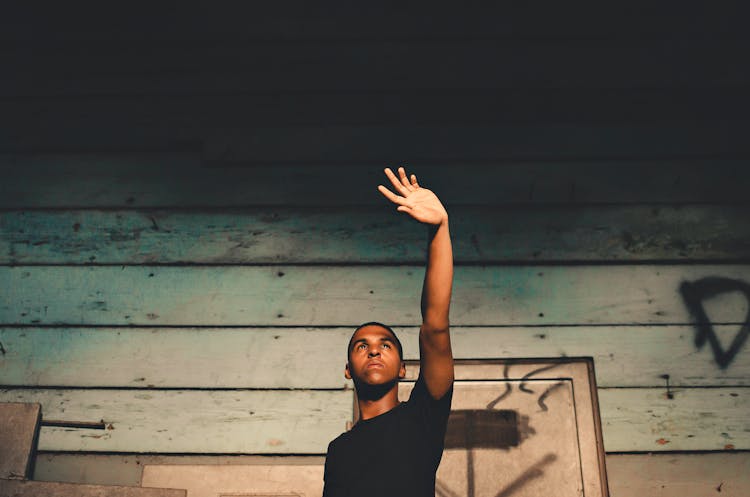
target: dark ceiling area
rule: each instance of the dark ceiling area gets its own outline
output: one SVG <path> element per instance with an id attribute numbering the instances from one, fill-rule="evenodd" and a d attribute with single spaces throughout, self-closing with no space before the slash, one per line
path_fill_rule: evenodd
<path id="1" fill-rule="evenodd" d="M 403 158 L 441 162 L 466 161 L 496 163 L 511 160 L 683 159 L 688 158 L 744 159 L 750 151 L 746 140 L 750 107 L 750 65 L 744 62 L 750 45 L 744 8 L 725 4 L 634 2 L 573 7 L 554 2 L 455 7 L 337 3 L 314 4 L 297 1 L 203 6 L 157 3 L 146 7 L 101 5 L 74 11 L 67 5 L 9 8 L 0 19 L 0 58 L 5 74 L 0 80 L 0 153 L 198 150 L 207 162 L 240 164 L 377 162 Z"/>

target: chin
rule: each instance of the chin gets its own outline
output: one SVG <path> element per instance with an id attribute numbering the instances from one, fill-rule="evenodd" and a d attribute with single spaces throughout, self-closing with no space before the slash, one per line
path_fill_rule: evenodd
<path id="1" fill-rule="evenodd" d="M 397 386 L 398 382 L 398 378 L 394 379 L 386 380 L 377 383 L 362 381 L 355 382 L 355 386 L 359 400 L 370 400 L 374 401 L 380 399 L 393 390 L 394 386 Z"/>
<path id="2" fill-rule="evenodd" d="M 370 384 L 382 384 L 391 383 L 399 380 L 398 375 L 388 375 L 381 372 L 376 372 L 373 374 L 363 374 L 360 378 L 361 381 Z"/>
<path id="3" fill-rule="evenodd" d="M 388 377 L 377 375 L 379 376 L 371 377 L 365 376 L 358 378 L 355 382 L 355 384 L 360 384 L 364 386 L 376 387 L 391 386 L 399 381 L 399 377 Z"/>

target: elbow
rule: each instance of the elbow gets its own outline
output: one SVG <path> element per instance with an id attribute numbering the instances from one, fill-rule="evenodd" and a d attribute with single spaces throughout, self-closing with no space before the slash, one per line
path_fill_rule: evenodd
<path id="1" fill-rule="evenodd" d="M 449 323 L 446 319 L 445 321 L 429 322 L 424 322 L 420 329 L 420 333 L 427 335 L 437 335 L 444 334 L 449 332 Z"/>

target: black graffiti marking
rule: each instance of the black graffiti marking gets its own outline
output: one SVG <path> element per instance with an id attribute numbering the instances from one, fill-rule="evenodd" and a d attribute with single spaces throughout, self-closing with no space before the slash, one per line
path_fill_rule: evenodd
<path id="1" fill-rule="evenodd" d="M 492 409 L 500 402 L 512 393 L 512 388 L 509 382 L 505 382 L 505 391 L 497 398 L 487 404 L 487 409 Z M 503 378 L 507 380 L 509 376 L 510 365 L 505 363 L 503 371 Z"/>
<path id="2" fill-rule="evenodd" d="M 535 392 L 526 386 L 526 382 L 533 376 L 542 372 L 556 368 L 560 364 L 552 364 L 531 371 L 521 378 L 521 382 L 518 389 L 524 393 L 533 394 Z M 543 392 L 540 395 L 537 402 L 541 410 L 545 412 L 549 410 L 544 402 L 549 395 L 555 390 L 564 384 L 564 382 L 559 382 L 550 386 Z M 512 393 L 512 387 L 510 382 L 505 382 L 505 391 L 498 397 L 487 404 L 486 409 L 492 409 L 503 400 Z M 510 365 L 505 363 L 503 373 L 503 379 L 509 379 L 509 373 Z"/>
<path id="3" fill-rule="evenodd" d="M 526 423 L 525 433 L 534 431 L 528 427 L 528 417 L 519 417 L 516 411 L 495 411 L 494 407 L 513 392 L 510 381 L 506 381 L 504 392 L 487 404 L 486 409 L 492 411 L 493 417 L 487 417 L 487 411 L 475 410 L 452 411 L 446 434 L 446 447 L 467 447 L 467 465 L 466 496 L 475 497 L 475 468 L 473 451 L 475 447 L 496 447 L 517 446 L 521 440 L 520 426 Z M 550 452 L 498 493 L 496 497 L 507 497 L 514 493 L 528 482 L 544 475 L 542 468 L 556 460 L 557 455 Z M 519 390 L 527 394 L 536 393 L 525 385 L 534 375 L 557 368 L 560 364 L 552 364 L 530 371 L 520 379 Z M 547 412 L 548 408 L 544 402 L 551 393 L 566 383 L 559 380 L 539 395 L 537 402 L 541 410 Z M 496 439 L 480 439 L 474 431 L 478 429 L 486 429 L 490 425 L 494 420 L 493 433 L 500 427 L 501 436 Z M 436 480 L 436 496 L 441 497 L 457 497 L 457 493 L 440 480 Z M 506 363 L 503 369 L 503 379 L 510 380 L 510 364 Z M 508 436 L 510 432 L 505 433 L 511 425 L 516 438 Z M 498 416 L 505 419 L 505 423 L 500 422 Z"/>
<path id="4" fill-rule="evenodd" d="M 542 477 L 544 474 L 543 468 L 556 460 L 557 456 L 553 453 L 548 453 L 538 462 L 533 465 L 522 474 L 515 480 L 498 493 L 495 497 L 507 497 L 511 495 L 531 480 Z"/>
<path id="5" fill-rule="evenodd" d="M 487 405 L 487 409 L 492 409 L 499 403 L 512 393 L 512 388 L 509 382 L 505 382 L 505 390 L 500 396 L 489 403 Z"/>
<path id="6" fill-rule="evenodd" d="M 562 386 L 566 384 L 562 381 L 552 385 L 545 390 L 540 396 L 537 401 L 538 404 L 542 411 L 547 412 L 548 408 L 544 402 L 544 401 L 553 391 Z"/>
<path id="7" fill-rule="evenodd" d="M 508 497 L 532 480 L 543 477 L 544 473 L 543 468 L 557 460 L 557 455 L 553 453 L 548 453 L 541 459 L 527 469 L 513 481 L 500 491 L 495 497 Z M 474 475 L 473 458 L 470 450 L 468 454 L 469 460 L 468 464 L 467 485 L 467 497 L 475 497 L 476 491 L 474 484 Z M 438 497 L 458 497 L 458 494 L 445 483 L 436 478 L 435 490 Z"/>
<path id="8" fill-rule="evenodd" d="M 467 495 L 471 497 L 475 497 L 475 473 L 474 456 L 474 452 L 471 448 L 467 452 Z"/>
<path id="9" fill-rule="evenodd" d="M 444 440 L 445 449 L 461 448 L 472 449 L 477 448 L 490 449 L 508 449 L 519 445 L 521 439 L 520 426 L 523 419 L 516 410 L 459 409 L 452 410 L 449 417 Z"/>
<path id="10" fill-rule="evenodd" d="M 670 375 L 668 374 L 664 374 L 660 376 L 662 377 L 661 378 L 665 380 L 666 386 L 666 396 L 669 400 L 674 398 L 674 396 L 671 390 L 669 381 L 670 379 Z"/>
<path id="11" fill-rule="evenodd" d="M 526 381 L 533 376 L 541 372 L 547 371 L 555 368 L 559 366 L 559 364 L 550 364 L 552 365 L 545 366 L 532 371 L 528 373 L 522 377 L 521 382 L 519 389 L 527 393 L 534 393 L 533 391 L 525 386 Z"/>
<path id="12" fill-rule="evenodd" d="M 721 369 L 726 369 L 736 356 L 750 334 L 750 308 L 744 320 L 744 324 L 734 338 L 726 352 L 722 347 L 703 306 L 703 301 L 724 293 L 741 292 L 750 304 L 750 285 L 740 280 L 721 277 L 708 277 L 692 282 L 682 282 L 679 289 L 688 310 L 696 321 L 696 327 L 695 346 L 699 349 L 703 347 L 707 341 L 710 344 L 715 360 Z"/>

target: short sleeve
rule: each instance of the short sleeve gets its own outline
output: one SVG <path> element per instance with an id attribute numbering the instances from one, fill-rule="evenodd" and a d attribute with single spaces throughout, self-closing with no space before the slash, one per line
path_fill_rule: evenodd
<path id="1" fill-rule="evenodd" d="M 434 444 L 442 450 L 444 443 L 444 439 L 451 408 L 452 397 L 453 393 L 453 384 L 449 389 L 440 399 L 433 399 L 428 390 L 424 379 L 421 372 L 407 401 L 411 407 L 417 411 L 424 425 L 429 431 L 429 435 Z"/>
<path id="2" fill-rule="evenodd" d="M 324 469 L 324 484 L 323 497 L 345 497 L 338 474 L 340 470 L 337 460 L 337 453 L 335 449 L 334 440 L 329 445 L 327 451 Z"/>

